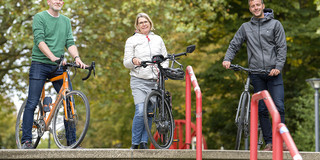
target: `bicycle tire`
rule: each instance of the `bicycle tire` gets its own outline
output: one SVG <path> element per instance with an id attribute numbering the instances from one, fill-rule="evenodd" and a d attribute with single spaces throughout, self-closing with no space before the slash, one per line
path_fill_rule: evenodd
<path id="1" fill-rule="evenodd" d="M 67 107 L 68 121 L 65 120 L 65 114 L 63 102 L 63 98 L 58 102 L 56 108 L 52 123 L 53 130 L 52 131 L 54 140 L 56 144 L 59 148 L 77 148 L 82 142 L 85 136 L 88 129 L 90 118 L 90 108 L 88 100 L 83 92 L 74 90 L 66 94 L 66 103 L 68 103 Z M 72 116 L 71 110 L 69 112 L 70 107 L 70 103 L 71 101 L 74 105 L 75 116 Z M 67 139 L 68 134 L 71 138 Z"/>
<path id="2" fill-rule="evenodd" d="M 235 150 L 240 150 L 241 139 L 244 127 L 244 120 L 246 111 L 247 97 L 247 93 L 246 95 L 244 91 L 242 95 L 241 94 L 240 103 L 240 117 L 239 117 L 237 133 L 236 140 Z"/>
<path id="3" fill-rule="evenodd" d="M 18 150 L 19 149 L 21 149 L 22 145 L 21 146 L 22 130 L 23 116 L 25 107 L 27 102 L 27 99 L 26 99 L 21 106 L 17 115 L 15 130 L 15 137 Z M 38 132 L 38 128 L 36 124 L 38 121 L 39 116 L 37 115 L 43 116 L 42 107 L 41 103 L 39 102 L 35 109 L 34 116 L 34 124 L 32 128 L 32 140 L 33 148 L 36 148 L 40 142 L 41 136 L 39 136 Z M 40 110 L 40 113 L 39 112 Z"/>
<path id="4" fill-rule="evenodd" d="M 257 147 L 259 151 L 260 149 L 263 144 L 263 135 L 262 130 L 260 124 L 258 124 L 258 147 Z"/>
<path id="5" fill-rule="evenodd" d="M 147 96 L 144 105 L 144 122 L 149 138 L 151 142 L 155 147 L 157 149 L 168 149 L 171 145 L 173 141 L 174 131 L 174 120 L 172 114 L 171 107 L 170 109 L 169 104 L 165 99 L 164 107 L 165 117 L 166 118 L 161 120 L 159 116 L 162 112 L 160 108 L 161 106 L 161 93 L 158 91 L 151 91 Z M 159 136 L 155 139 L 154 135 L 157 133 Z"/>

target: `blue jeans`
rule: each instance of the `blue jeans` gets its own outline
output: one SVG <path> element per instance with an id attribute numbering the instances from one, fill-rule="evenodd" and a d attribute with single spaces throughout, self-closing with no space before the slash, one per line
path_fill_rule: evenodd
<path id="1" fill-rule="evenodd" d="M 26 143 L 24 142 L 28 141 L 32 142 L 32 129 L 34 117 L 34 112 L 37 105 L 38 105 L 41 94 L 41 92 L 45 83 L 46 79 L 55 77 L 56 76 L 61 75 L 63 72 L 62 68 L 58 69 L 55 73 L 51 73 L 56 69 L 57 66 L 33 61 L 31 64 L 29 75 L 29 89 L 27 102 L 25 108 L 23 115 L 22 136 L 21 143 Z M 67 130 L 66 133 L 67 137 L 66 137 L 71 144 L 75 141 L 75 129 L 72 129 L 71 133 Z M 60 81 L 56 81 L 52 82 L 53 86 L 57 93 L 59 92 L 61 87 L 63 83 L 63 80 L 58 80 Z M 69 87 L 71 91 L 72 89 L 71 82 L 69 80 Z M 69 127 L 64 127 L 67 128 Z"/>
<path id="2" fill-rule="evenodd" d="M 269 76 L 265 74 L 250 74 L 251 82 L 254 88 L 254 93 L 256 93 L 263 90 L 268 90 L 274 102 L 279 113 L 280 113 L 281 123 L 285 122 L 284 101 L 284 88 L 282 76 L 280 73 L 278 76 Z M 259 103 L 258 108 L 260 125 L 262 130 L 264 139 L 266 144 L 272 143 L 272 126 L 269 117 L 269 112 L 263 100 L 260 100 Z"/>
<path id="3" fill-rule="evenodd" d="M 135 114 L 133 119 L 132 128 L 132 144 L 134 145 L 138 145 L 141 143 L 147 143 L 148 141 L 148 136 L 147 132 L 145 128 L 143 114 L 144 107 L 144 103 L 140 103 L 135 105 Z M 152 117 L 148 117 L 149 128 L 151 128 L 152 122 Z M 152 107 L 149 107 L 148 110 L 149 111 L 151 112 L 152 111 Z"/>

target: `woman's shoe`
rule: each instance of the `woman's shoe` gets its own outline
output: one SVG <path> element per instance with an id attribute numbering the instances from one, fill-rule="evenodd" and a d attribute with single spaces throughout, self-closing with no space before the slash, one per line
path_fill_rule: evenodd
<path id="1" fill-rule="evenodd" d="M 149 149 L 147 145 L 147 143 L 140 143 L 140 148 L 138 149 Z"/>
<path id="2" fill-rule="evenodd" d="M 130 149 L 138 149 L 138 146 L 140 145 L 135 145 L 133 143 Z"/>

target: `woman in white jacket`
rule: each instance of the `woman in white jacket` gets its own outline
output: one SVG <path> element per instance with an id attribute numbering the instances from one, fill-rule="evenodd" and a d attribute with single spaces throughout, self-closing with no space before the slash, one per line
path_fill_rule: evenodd
<path id="1" fill-rule="evenodd" d="M 145 68 L 139 67 L 142 61 L 150 61 L 153 55 L 160 55 L 167 56 L 167 51 L 164 43 L 161 37 L 150 31 L 154 30 L 152 21 L 148 15 L 144 13 L 139 13 L 136 18 L 135 23 L 136 32 L 134 35 L 127 39 L 125 46 L 125 52 L 124 56 L 123 63 L 126 68 L 130 69 L 130 85 L 132 90 L 132 94 L 134 98 L 135 108 L 135 114 L 133 119 L 132 130 L 132 144 L 131 149 L 138 149 L 139 144 L 141 149 L 148 149 L 147 147 L 148 137 L 147 132 L 144 126 L 143 113 L 144 101 L 146 96 L 151 90 L 156 88 L 158 72 L 155 66 L 149 66 Z M 169 64 L 168 60 L 161 65 L 166 69 Z M 149 125 L 151 125 L 151 120 L 149 120 Z"/>

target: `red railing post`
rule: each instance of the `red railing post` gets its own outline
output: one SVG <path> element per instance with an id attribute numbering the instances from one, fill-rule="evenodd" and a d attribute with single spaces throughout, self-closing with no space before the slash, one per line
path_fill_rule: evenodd
<path id="1" fill-rule="evenodd" d="M 257 155 L 258 133 L 258 105 L 257 100 L 261 99 L 260 94 L 254 94 L 252 97 L 251 103 L 250 124 L 250 160 L 257 160 Z"/>
<path id="2" fill-rule="evenodd" d="M 272 137 L 273 151 L 273 160 L 279 160 L 283 159 L 283 142 L 282 140 L 279 132 L 277 132 L 277 127 L 280 122 L 281 124 L 280 115 L 268 91 L 265 90 L 260 92 L 256 93 L 252 96 L 251 107 L 250 133 L 251 138 L 250 145 L 250 159 L 252 160 L 256 160 L 257 158 L 257 134 L 258 128 L 257 130 L 258 120 L 258 106 L 259 100 L 263 99 L 272 117 L 272 133 L 273 139 Z"/>
<path id="3" fill-rule="evenodd" d="M 186 111 L 185 116 L 186 116 L 185 133 L 185 139 L 186 149 L 190 149 L 191 141 L 191 81 L 190 76 L 187 69 L 186 74 Z"/>
<path id="4" fill-rule="evenodd" d="M 187 119 L 190 120 L 190 127 L 191 127 L 191 87 L 190 80 L 193 85 L 196 96 L 196 160 L 202 160 L 202 96 L 201 91 L 194 73 L 192 67 L 190 66 L 188 66 L 186 70 L 187 74 L 186 75 L 186 128 L 189 124 L 187 124 Z M 187 106 L 188 108 L 188 113 L 190 108 L 190 116 L 189 114 L 187 118 Z M 186 135 L 189 130 L 186 129 Z M 191 128 L 190 129 L 190 133 L 191 133 Z M 190 89 L 190 90 L 188 89 L 189 87 Z M 188 138 L 187 136 L 186 139 Z"/>

